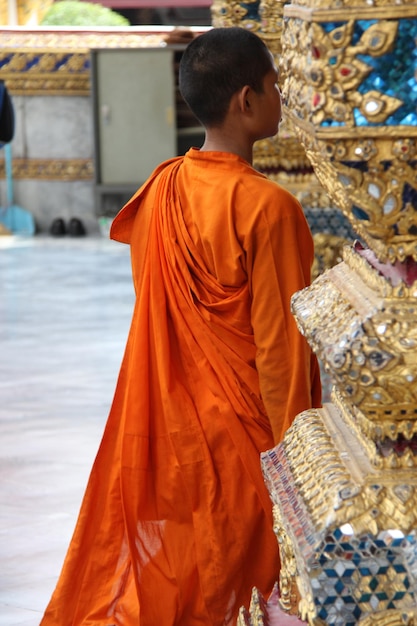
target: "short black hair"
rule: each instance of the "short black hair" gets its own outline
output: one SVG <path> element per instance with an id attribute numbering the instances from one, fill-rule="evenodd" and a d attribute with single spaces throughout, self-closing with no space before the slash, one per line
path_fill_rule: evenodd
<path id="1" fill-rule="evenodd" d="M 232 96 L 247 84 L 256 92 L 263 92 L 263 82 L 265 75 L 273 68 L 273 60 L 271 54 L 262 39 L 250 31 L 240 27 L 213 28 L 197 37 L 187 46 L 181 59 L 179 73 L 179 85 L 182 96 L 194 114 L 205 127 L 216 126 L 224 121 Z"/>

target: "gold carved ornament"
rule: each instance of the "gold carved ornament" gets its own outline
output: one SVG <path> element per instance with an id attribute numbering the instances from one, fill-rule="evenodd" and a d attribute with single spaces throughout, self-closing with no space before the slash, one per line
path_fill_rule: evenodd
<path id="1" fill-rule="evenodd" d="M 408 189 L 416 190 L 415 126 L 392 122 L 403 100 L 375 89 L 359 89 L 373 68 L 364 59 L 378 59 L 395 48 L 400 29 L 410 17 L 417 21 L 417 6 L 410 2 L 328 2 L 309 0 L 285 6 L 283 39 L 286 111 L 322 184 L 367 245 L 344 246 L 341 261 L 317 277 L 312 285 L 294 296 L 292 306 L 298 326 L 322 361 L 333 383 L 331 403 L 299 414 L 280 445 L 262 455 L 263 471 L 274 508 L 274 526 L 282 558 L 280 577 L 281 605 L 310 624 L 414 624 L 416 619 L 417 575 L 417 217 Z M 362 29 L 355 30 L 357 20 L 368 21 Z M 367 123 L 356 125 L 357 114 Z M 300 600 L 291 590 L 297 587 Z M 398 62 L 408 64 L 404 55 Z"/>
<path id="2" fill-rule="evenodd" d="M 283 39 L 287 53 L 284 62 L 286 110 L 322 185 L 352 223 L 355 230 L 381 259 L 402 260 L 409 256 L 417 258 L 417 247 L 414 234 L 417 230 L 417 214 L 413 207 L 402 202 L 405 186 L 417 187 L 415 164 L 417 128 L 408 126 L 385 126 L 382 134 L 379 127 L 404 103 L 399 99 L 374 90 L 363 93 L 357 90 L 372 68 L 357 56 L 381 57 L 393 47 L 398 30 L 398 20 L 380 20 L 365 30 L 358 42 L 353 43 L 354 19 L 326 33 L 321 25 L 294 18 L 289 20 Z M 371 126 L 355 126 L 354 109 L 359 111 Z M 340 124 L 327 129 L 322 123 L 329 117 Z M 308 70 L 304 66 L 304 58 L 308 58 Z M 366 163 L 366 168 L 356 167 L 362 163 Z"/>

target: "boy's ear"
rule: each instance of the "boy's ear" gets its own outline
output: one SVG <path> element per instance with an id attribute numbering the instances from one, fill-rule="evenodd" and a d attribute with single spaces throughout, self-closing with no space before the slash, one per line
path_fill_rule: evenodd
<path id="1" fill-rule="evenodd" d="M 251 90 L 249 86 L 244 86 L 240 91 L 238 95 L 238 97 L 239 107 L 242 113 L 248 112 L 249 111 L 251 107 L 250 102 L 250 92 Z"/>

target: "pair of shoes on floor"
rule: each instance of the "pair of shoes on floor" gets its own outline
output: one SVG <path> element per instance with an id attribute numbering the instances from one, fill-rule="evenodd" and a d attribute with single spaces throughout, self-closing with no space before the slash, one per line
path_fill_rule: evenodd
<path id="1" fill-rule="evenodd" d="M 53 220 L 50 229 L 50 235 L 57 237 L 61 237 L 67 235 L 67 234 L 73 237 L 77 237 L 84 236 L 86 233 L 85 227 L 79 218 L 71 218 L 67 226 L 65 222 L 62 218 L 57 218 Z"/>

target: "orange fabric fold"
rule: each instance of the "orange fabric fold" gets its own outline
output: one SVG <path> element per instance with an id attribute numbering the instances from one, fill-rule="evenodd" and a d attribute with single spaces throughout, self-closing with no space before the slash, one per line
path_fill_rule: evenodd
<path id="1" fill-rule="evenodd" d="M 279 574 L 278 545 L 272 529 L 272 508 L 260 468 L 259 453 L 274 446 L 274 437 L 261 392 L 257 361 L 259 353 L 252 324 L 254 295 L 250 277 L 257 268 L 245 238 L 254 224 L 242 225 L 259 218 L 249 212 L 244 219 L 213 208 L 213 197 L 205 197 L 204 180 L 211 170 L 236 176 L 235 187 L 250 174 L 255 188 L 260 175 L 234 155 L 207 156 L 192 150 L 185 158 L 174 159 L 161 166 L 115 219 L 110 236 L 131 244 L 133 275 L 137 297 L 130 333 L 108 422 L 91 474 L 76 527 L 58 584 L 40 626 L 215 626 L 235 624 L 239 606 L 248 605 L 253 585 L 268 596 Z M 304 409 L 312 404 L 310 373 L 313 361 L 307 348 L 300 343 L 302 356 L 293 355 L 297 373 L 304 369 L 301 384 L 306 386 Z M 221 254 L 225 276 L 219 276 Z M 286 339 L 291 352 L 297 342 Z M 220 241 L 213 234 L 213 229 L 222 233 Z M 208 241 L 216 242 L 210 251 Z"/>

